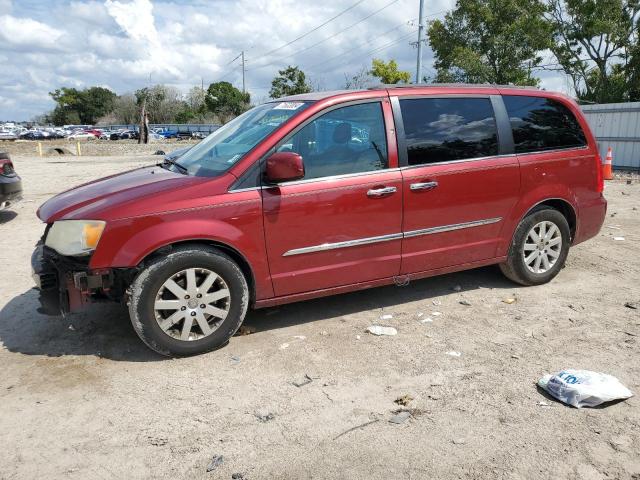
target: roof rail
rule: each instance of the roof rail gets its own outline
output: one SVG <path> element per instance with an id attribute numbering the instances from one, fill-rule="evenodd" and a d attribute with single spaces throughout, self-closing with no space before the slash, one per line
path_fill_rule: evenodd
<path id="1" fill-rule="evenodd" d="M 411 88 L 420 87 L 443 88 L 453 87 L 454 88 L 481 88 L 485 87 L 492 88 L 505 88 L 518 89 L 539 90 L 539 88 L 535 86 L 527 86 L 505 85 L 485 83 L 478 84 L 460 83 L 416 83 L 412 84 L 381 84 L 367 88 L 373 90 L 383 88 Z"/>

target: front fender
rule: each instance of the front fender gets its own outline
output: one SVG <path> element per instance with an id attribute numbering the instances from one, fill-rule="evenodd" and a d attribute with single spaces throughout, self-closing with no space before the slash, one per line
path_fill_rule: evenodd
<path id="1" fill-rule="evenodd" d="M 161 248 L 173 244 L 188 241 L 201 241 L 222 244 L 238 252 L 249 264 L 253 272 L 256 285 L 256 299 L 266 298 L 273 295 L 267 262 L 264 240 L 261 205 L 259 197 L 220 204 L 207 207 L 139 217 L 127 218 L 108 223 L 96 250 L 91 258 L 90 269 L 113 268 L 129 268 L 137 266 L 147 256 Z"/>

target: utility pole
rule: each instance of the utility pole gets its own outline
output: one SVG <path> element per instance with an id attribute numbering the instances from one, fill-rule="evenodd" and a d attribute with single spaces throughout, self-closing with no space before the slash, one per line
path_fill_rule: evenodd
<path id="1" fill-rule="evenodd" d="M 245 60 L 244 51 L 241 52 L 242 72 L 242 89 L 243 93 L 246 93 L 245 80 Z"/>
<path id="2" fill-rule="evenodd" d="M 424 0 L 420 0 L 419 9 L 419 27 L 418 31 L 417 54 L 417 58 L 416 77 L 415 82 L 416 84 L 421 82 L 422 74 L 422 52 L 424 29 Z"/>

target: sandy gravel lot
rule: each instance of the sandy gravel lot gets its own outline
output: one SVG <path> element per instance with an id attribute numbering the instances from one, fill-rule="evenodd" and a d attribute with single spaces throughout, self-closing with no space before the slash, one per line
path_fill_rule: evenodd
<path id="1" fill-rule="evenodd" d="M 599 409 L 572 409 L 547 398 L 534 385 L 541 375 L 571 366 L 611 373 L 640 395 L 640 311 L 624 307 L 625 302 L 640 302 L 640 183 L 608 182 L 609 213 L 600 236 L 571 250 L 567 266 L 551 284 L 524 289 L 509 282 L 493 267 L 433 278 L 400 287 L 388 287 L 254 312 L 246 320 L 258 332 L 233 338 L 226 348 L 195 358 L 169 360 L 156 356 L 137 339 L 123 307 L 102 307 L 65 319 L 38 315 L 28 259 L 43 229 L 34 210 L 47 198 L 77 183 L 155 161 L 153 157 L 14 157 L 15 163 L 24 180 L 25 200 L 12 211 L 0 213 L 0 446 L 0 479 L 109 479 L 113 478 L 198 479 L 302 479 L 640 479 L 640 397 Z M 363 331 L 373 323 L 392 325 L 400 332 L 394 337 L 375 337 Z M 400 425 L 388 422 L 398 408 L 410 409 L 411 417 Z M 221 464 L 207 473 L 213 455 L 224 456 Z M 404 394 L 413 398 L 405 408 L 393 403 Z M 511 305 L 502 302 L 510 296 L 518 300 Z"/>

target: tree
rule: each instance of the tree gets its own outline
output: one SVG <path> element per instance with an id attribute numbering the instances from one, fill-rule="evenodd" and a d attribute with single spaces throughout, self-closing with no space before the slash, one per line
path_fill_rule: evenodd
<path id="1" fill-rule="evenodd" d="M 176 114 L 183 108 L 184 103 L 182 99 L 182 94 L 178 89 L 159 84 L 149 88 L 144 88 L 136 91 L 135 94 L 139 109 L 144 105 L 149 118 L 149 123 L 170 123 L 174 122 Z"/>
<path id="2" fill-rule="evenodd" d="M 372 76 L 380 78 L 382 83 L 386 84 L 409 83 L 411 76 L 410 72 L 404 71 L 399 71 L 397 63 L 395 60 L 390 60 L 386 64 L 383 60 L 374 58 L 372 61 L 372 68 L 367 72 Z"/>
<path id="3" fill-rule="evenodd" d="M 135 95 L 127 93 L 116 98 L 113 111 L 111 115 L 108 115 L 109 119 L 105 118 L 100 123 L 131 124 L 138 122 L 138 107 Z"/>
<path id="4" fill-rule="evenodd" d="M 247 110 L 250 102 L 250 94 L 242 92 L 229 83 L 224 81 L 210 84 L 205 95 L 204 100 L 207 109 L 215 114 L 223 121 L 227 121 L 232 117 L 240 114 Z"/>
<path id="5" fill-rule="evenodd" d="M 271 87 L 269 94 L 272 99 L 279 98 L 284 96 L 307 93 L 312 91 L 311 85 L 307 81 L 305 73 L 296 66 L 289 66 L 285 69 L 279 71 L 277 76 L 272 80 Z"/>
<path id="6" fill-rule="evenodd" d="M 79 123 L 86 124 L 95 124 L 99 118 L 113 111 L 116 94 L 108 89 L 101 87 L 92 87 L 83 90 L 79 90 L 72 88 L 62 87 L 49 94 L 57 104 L 52 115 L 52 119 L 56 125 Z"/>
<path id="7" fill-rule="evenodd" d="M 372 79 L 367 68 L 363 67 L 354 74 L 354 75 L 350 77 L 345 73 L 345 83 L 344 88 L 348 90 L 353 89 L 363 89 L 368 87 L 371 83 Z"/>
<path id="8" fill-rule="evenodd" d="M 551 49 L 558 61 L 557 69 L 564 71 L 571 79 L 578 99 L 601 103 L 640 99 L 638 85 L 640 60 L 638 46 L 638 16 L 640 5 L 637 0 L 549 0 L 548 19 L 552 25 L 554 42 Z"/>
<path id="9" fill-rule="evenodd" d="M 428 36 L 430 44 L 435 54 L 436 82 L 488 83 L 524 85 L 537 85 L 538 80 L 532 76 L 533 71 L 542 61 L 541 52 L 551 45 L 551 27 L 544 17 L 545 5 L 539 0 L 457 0 L 455 8 L 445 15 L 444 21 L 438 20 L 432 22 L 428 30 Z"/>

